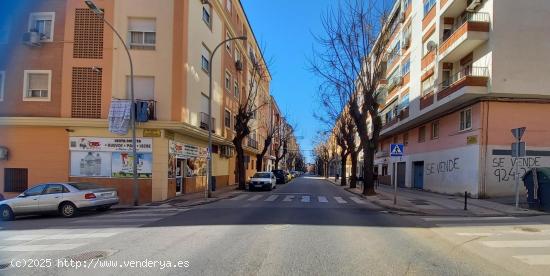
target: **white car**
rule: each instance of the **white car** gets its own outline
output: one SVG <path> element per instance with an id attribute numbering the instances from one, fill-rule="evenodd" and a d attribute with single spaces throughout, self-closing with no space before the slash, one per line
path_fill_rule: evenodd
<path id="1" fill-rule="evenodd" d="M 270 191 L 276 188 L 276 179 L 275 175 L 271 172 L 258 172 L 254 174 L 250 180 L 249 185 L 249 190 L 260 189 L 267 189 Z"/>

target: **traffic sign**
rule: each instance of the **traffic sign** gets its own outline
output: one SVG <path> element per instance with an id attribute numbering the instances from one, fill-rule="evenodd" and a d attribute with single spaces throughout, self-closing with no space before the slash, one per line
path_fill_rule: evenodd
<path id="1" fill-rule="evenodd" d="M 511 130 L 511 131 L 513 135 L 518 141 L 521 140 L 522 137 L 526 129 L 526 127 L 522 127 L 520 128 L 516 128 Z"/>
<path id="2" fill-rule="evenodd" d="M 393 157 L 400 157 L 404 155 L 404 145 L 402 144 L 390 144 L 390 156 Z"/>

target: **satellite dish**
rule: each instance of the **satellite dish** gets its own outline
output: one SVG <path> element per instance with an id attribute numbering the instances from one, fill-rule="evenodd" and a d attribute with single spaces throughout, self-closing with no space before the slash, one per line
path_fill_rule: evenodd
<path id="1" fill-rule="evenodd" d="M 437 43 L 433 41 L 429 41 L 427 44 L 427 48 L 428 52 L 430 52 L 434 50 L 436 50 L 437 46 Z"/>

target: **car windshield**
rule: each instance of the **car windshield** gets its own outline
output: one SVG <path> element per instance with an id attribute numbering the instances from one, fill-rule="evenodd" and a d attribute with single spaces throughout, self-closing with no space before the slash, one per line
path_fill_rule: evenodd
<path id="1" fill-rule="evenodd" d="M 255 173 L 253 177 L 254 178 L 270 178 L 270 173 Z"/>
<path id="2" fill-rule="evenodd" d="M 103 187 L 97 184 L 93 183 L 70 183 L 71 186 L 79 190 L 87 190 L 94 189 L 103 188 Z"/>

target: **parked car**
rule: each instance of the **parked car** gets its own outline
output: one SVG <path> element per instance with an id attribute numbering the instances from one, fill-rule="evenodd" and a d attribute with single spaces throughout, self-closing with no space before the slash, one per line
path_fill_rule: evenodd
<path id="1" fill-rule="evenodd" d="M 275 176 L 273 172 L 258 172 L 254 174 L 250 180 L 249 189 L 250 190 L 259 189 L 257 188 L 271 190 L 276 188 L 277 181 Z"/>
<path id="2" fill-rule="evenodd" d="M 276 184 L 283 184 L 287 182 L 286 175 L 284 171 L 282 170 L 272 170 L 272 173 L 275 175 L 276 179 Z"/>
<path id="3" fill-rule="evenodd" d="M 106 188 L 93 183 L 80 183 L 68 182 L 66 183 L 47 183 L 37 185 L 27 190 L 15 198 L 0 201 L 0 215 L 2 220 L 12 220 L 16 217 L 22 215 L 28 215 L 46 213 L 57 213 L 64 217 L 72 217 L 77 215 L 78 211 L 86 209 L 94 209 L 100 211 L 108 210 L 111 206 L 119 203 L 119 199 L 115 188 Z"/>

